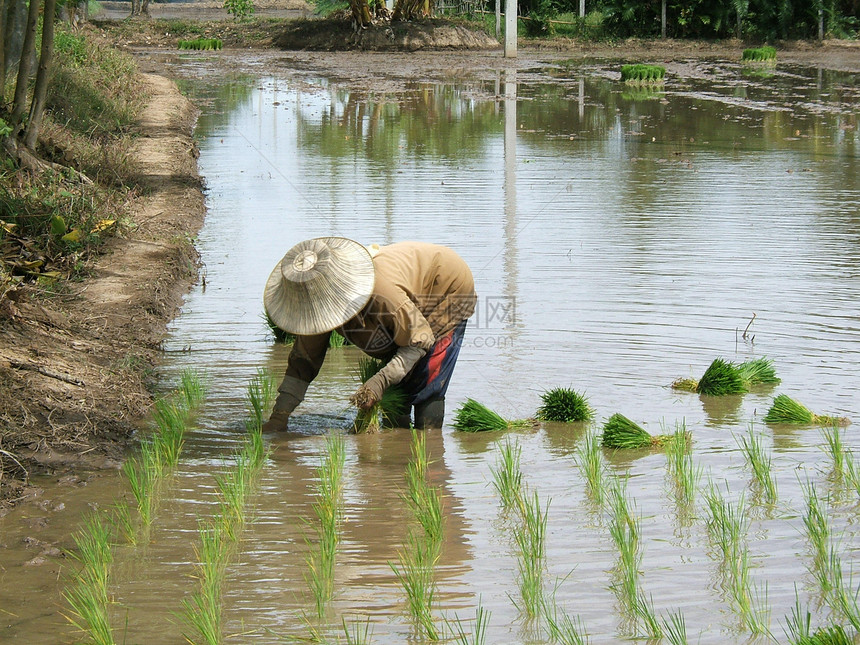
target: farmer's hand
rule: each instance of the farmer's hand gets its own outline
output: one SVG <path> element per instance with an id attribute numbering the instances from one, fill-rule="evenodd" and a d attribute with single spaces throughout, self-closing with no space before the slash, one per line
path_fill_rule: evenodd
<path id="1" fill-rule="evenodd" d="M 382 398 L 382 388 L 379 387 L 379 381 L 375 381 L 373 377 L 360 387 L 350 398 L 350 402 L 358 408 L 362 410 L 366 410 L 370 408 Z"/>
<path id="2" fill-rule="evenodd" d="M 272 413 L 268 421 L 262 425 L 262 432 L 282 432 L 288 430 L 288 424 L 290 416 L 289 412 L 275 410 Z"/>

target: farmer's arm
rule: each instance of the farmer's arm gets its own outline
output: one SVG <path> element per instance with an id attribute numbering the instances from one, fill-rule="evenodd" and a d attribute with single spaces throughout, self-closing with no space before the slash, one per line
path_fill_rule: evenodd
<path id="1" fill-rule="evenodd" d="M 298 405 L 303 401 L 308 385 L 317 376 L 322 365 L 328 348 L 330 332 L 322 334 L 309 336 L 297 336 L 288 359 L 288 366 L 283 380 L 277 389 L 279 393 L 273 407 L 273 412 L 269 422 L 264 426 L 264 430 L 286 430 L 289 416 Z"/>
<path id="2" fill-rule="evenodd" d="M 435 338 L 429 324 L 417 307 L 408 297 L 404 297 L 392 313 L 394 328 L 394 342 L 398 347 L 392 359 L 378 372 L 359 388 L 350 400 L 358 407 L 367 409 L 380 399 L 387 388 L 400 382 L 406 377 L 416 364 L 434 346 Z"/>

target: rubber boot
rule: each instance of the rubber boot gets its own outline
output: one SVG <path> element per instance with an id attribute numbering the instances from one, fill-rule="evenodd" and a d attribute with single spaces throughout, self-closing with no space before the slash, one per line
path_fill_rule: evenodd
<path id="1" fill-rule="evenodd" d="M 435 398 L 423 402 L 415 406 L 415 427 L 418 429 L 441 429 L 444 423 L 445 403 L 445 398 Z"/>

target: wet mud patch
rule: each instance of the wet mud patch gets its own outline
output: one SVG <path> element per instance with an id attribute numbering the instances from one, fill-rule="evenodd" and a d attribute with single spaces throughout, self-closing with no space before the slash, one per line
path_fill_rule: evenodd
<path id="1" fill-rule="evenodd" d="M 500 47 L 498 41 L 487 34 L 461 23 L 440 19 L 372 25 L 356 30 L 351 20 L 340 18 L 298 20 L 286 25 L 281 33 L 273 38 L 273 45 L 285 50 L 340 51 L 356 50 L 377 51 L 466 50 L 494 50 Z"/>

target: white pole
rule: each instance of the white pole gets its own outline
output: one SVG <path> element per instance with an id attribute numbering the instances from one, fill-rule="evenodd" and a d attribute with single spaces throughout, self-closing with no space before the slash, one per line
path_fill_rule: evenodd
<path id="1" fill-rule="evenodd" d="M 585 0 L 580 0 L 579 5 L 579 17 L 584 19 L 585 15 Z"/>
<path id="2" fill-rule="evenodd" d="M 495 0 L 495 35 L 497 40 L 499 40 L 501 35 L 501 0 Z"/>
<path id="3" fill-rule="evenodd" d="M 504 58 L 515 58 L 517 55 L 517 0 L 505 0 L 505 30 L 504 53 Z"/>

